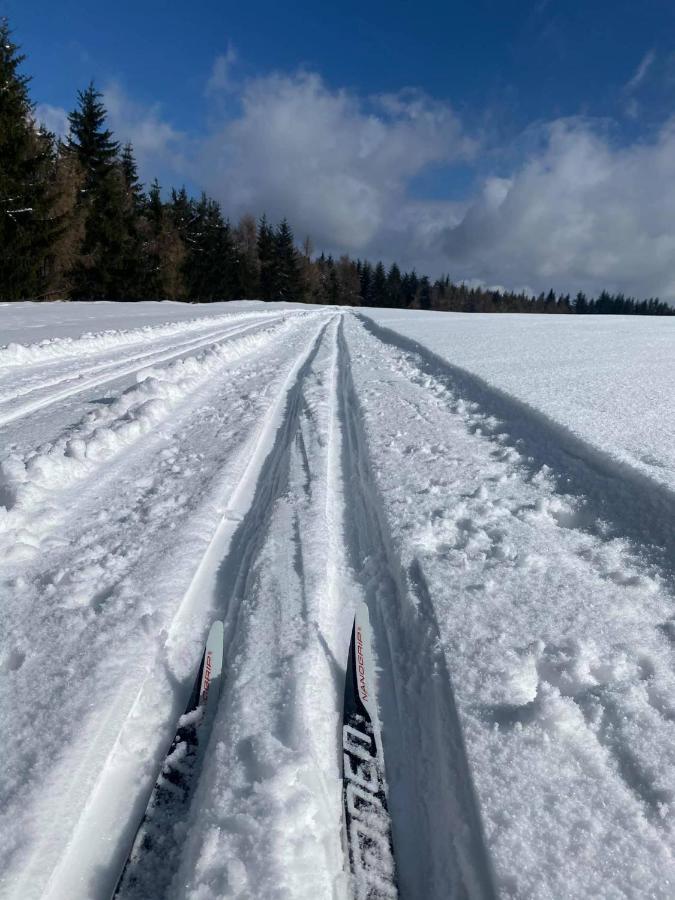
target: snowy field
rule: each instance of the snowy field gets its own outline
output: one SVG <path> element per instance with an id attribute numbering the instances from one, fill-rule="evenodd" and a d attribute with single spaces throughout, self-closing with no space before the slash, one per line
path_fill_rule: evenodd
<path id="1" fill-rule="evenodd" d="M 343 846 L 340 774 L 342 693 L 353 612 L 359 598 L 368 603 L 379 670 L 379 706 L 401 898 L 671 898 L 675 893 L 675 320 L 458 315 L 377 310 L 352 311 L 246 303 L 206 304 L 0 304 L 0 724 L 4 736 L 0 786 L 0 898 L 110 899 L 192 683 L 209 624 L 225 619 L 225 681 L 192 806 L 171 831 L 172 852 L 147 862 L 158 898 L 349 898 Z"/>

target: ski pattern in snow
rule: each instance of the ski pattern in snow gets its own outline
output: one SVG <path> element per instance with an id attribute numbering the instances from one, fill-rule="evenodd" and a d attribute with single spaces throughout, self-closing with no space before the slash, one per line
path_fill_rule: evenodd
<path id="1" fill-rule="evenodd" d="M 190 799 L 201 764 L 221 686 L 224 626 L 223 621 L 215 621 L 211 627 L 198 673 L 186 710 L 179 720 L 177 731 L 152 792 L 150 800 L 114 894 L 114 898 L 162 897 L 172 874 L 171 861 L 176 858 L 175 845 L 179 822 L 187 811 Z"/>
<path id="2" fill-rule="evenodd" d="M 398 897 L 390 820 L 387 803 L 384 762 L 376 700 L 370 624 L 367 606 L 361 601 L 357 606 L 351 640 L 345 684 L 342 739 L 343 745 L 343 795 L 346 839 L 356 900 L 381 900 Z"/>

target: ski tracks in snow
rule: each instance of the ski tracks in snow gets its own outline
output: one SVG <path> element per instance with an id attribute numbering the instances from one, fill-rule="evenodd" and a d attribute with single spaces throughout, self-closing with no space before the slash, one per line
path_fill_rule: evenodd
<path id="1" fill-rule="evenodd" d="M 102 451 L 79 460 L 57 451 L 55 463 L 67 470 L 75 462 L 74 478 L 46 482 L 20 495 L 32 479 L 19 480 L 13 508 L 5 510 L 5 525 L 22 525 L 18 535 L 31 553 L 5 553 L 2 581 L 7 628 L 3 635 L 3 715 L 9 715 L 17 740 L 9 747 L 2 779 L 3 810 L 10 839 L 3 844 L 3 881 L 10 896 L 105 896 L 105 871 L 99 881 L 93 860 L 104 860 L 115 852 L 114 828 L 108 833 L 105 809 L 97 819 L 94 785 L 106 788 L 101 769 L 147 675 L 156 688 L 142 722 L 122 733 L 132 777 L 154 777 L 152 769 L 162 754 L 163 729 L 172 729 L 207 624 L 208 598 L 198 597 L 191 609 L 176 602 L 187 593 L 190 579 L 232 497 L 251 474 L 251 463 L 273 433 L 296 361 L 306 353 L 308 334 L 316 331 L 316 316 L 308 315 L 271 327 L 266 339 L 242 338 L 247 344 L 222 355 L 217 348 L 156 375 L 169 386 L 168 415 L 153 416 L 147 427 L 124 429 L 138 419 L 123 393 L 108 409 L 115 410 L 105 424 L 112 435 L 121 428 L 124 440 L 104 440 Z M 113 795 L 110 813 L 127 819 L 140 809 L 139 785 L 122 784 L 127 793 Z M 170 648 L 171 622 L 182 609 L 185 613 L 181 638 Z M 76 825 L 84 808 L 94 810 L 94 832 Z M 6 552 L 17 548 L 17 531 L 6 529 L 0 542 Z M 88 429 L 92 441 L 100 441 L 107 429 Z M 31 505 L 39 514 L 46 508 L 51 515 L 26 515 Z"/>
<path id="2" fill-rule="evenodd" d="M 155 344 L 152 330 L 119 341 L 126 355 L 77 368 L 70 343 L 11 352 L 41 365 L 8 402 L 20 413 L 8 429 L 69 407 L 69 428 L 3 462 L 0 552 L 8 623 L 0 651 L 3 724 L 13 732 L 0 782 L 6 840 L 0 849 L 2 897 L 106 898 L 113 890 L 187 695 L 211 619 L 226 623 L 223 688 L 198 785 L 184 819 L 173 822 L 171 859 L 146 857 L 138 884 L 152 884 L 153 898 L 351 898 L 342 834 L 340 731 L 344 673 L 355 602 L 363 598 L 370 609 L 396 862 L 402 898 L 593 897 L 671 896 L 673 875 L 671 815 L 675 774 L 671 583 L 659 557 L 622 532 L 592 467 L 575 483 L 573 452 L 531 423 L 529 453 L 517 418 L 406 339 L 348 313 L 329 310 L 224 322 Z M 87 415 L 88 379 L 111 386 L 110 402 Z M 154 360 L 144 379 L 119 393 L 126 375 Z M 82 343 L 85 359 L 109 345 L 93 336 Z M 639 485 L 628 486 L 633 510 L 640 509 Z"/>
<path id="3" fill-rule="evenodd" d="M 601 520 L 617 504 L 597 501 L 604 478 L 590 484 L 594 469 L 585 469 L 585 495 L 567 493 L 580 484 L 569 476 L 576 465 L 544 430 L 521 441 L 522 420 L 497 419 L 491 408 L 500 405 L 484 386 L 477 402 L 458 373 L 409 340 L 365 320 L 366 327 L 348 319 L 347 333 L 354 379 L 377 491 L 389 528 L 397 567 L 404 572 L 409 633 L 427 629 L 427 653 L 443 657 L 434 676 L 437 688 L 445 667 L 452 684 L 501 897 L 671 897 L 675 870 L 672 853 L 675 770 L 672 643 L 664 633 L 672 616 L 671 572 L 654 564 L 667 558 L 658 550 L 630 542 L 634 532 L 622 533 L 623 519 Z M 420 684 L 412 679 L 409 700 L 422 699 L 435 682 L 426 677 Z M 434 795 L 427 793 L 419 803 L 428 806 Z M 409 672 L 421 672 L 425 665 L 415 662 Z M 536 457 L 526 452 L 538 442 Z"/>

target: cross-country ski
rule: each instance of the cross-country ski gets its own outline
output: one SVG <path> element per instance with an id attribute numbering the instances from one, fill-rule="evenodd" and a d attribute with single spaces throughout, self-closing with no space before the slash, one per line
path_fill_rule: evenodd
<path id="1" fill-rule="evenodd" d="M 390 822 L 387 802 L 384 760 L 375 689 L 375 676 L 370 625 L 367 607 L 362 602 L 358 605 L 353 626 L 345 682 L 343 724 L 342 729 L 343 773 L 343 790 L 346 838 L 355 895 L 360 900 L 374 900 L 397 897 L 395 870 Z"/>
<path id="2" fill-rule="evenodd" d="M 173 863 L 181 845 L 176 833 L 185 818 L 192 793 L 202 765 L 220 692 L 223 672 L 223 621 L 215 621 L 211 627 L 192 692 L 151 795 L 146 812 L 135 836 L 134 842 L 114 894 L 118 898 L 140 898 L 168 896 Z"/>

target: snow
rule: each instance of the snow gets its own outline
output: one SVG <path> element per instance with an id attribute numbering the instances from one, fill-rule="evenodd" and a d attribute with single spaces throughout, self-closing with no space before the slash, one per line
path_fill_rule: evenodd
<path id="1" fill-rule="evenodd" d="M 226 622 L 223 688 L 192 801 L 167 833 L 172 850 L 143 860 L 143 897 L 346 898 L 353 894 L 343 844 L 340 770 L 342 690 L 354 609 L 365 600 L 372 624 L 378 697 L 400 897 L 626 898 L 674 895 L 675 675 L 673 668 L 675 561 L 674 328 L 671 320 L 459 315 L 376 310 L 351 311 L 270 304 L 93 304 L 0 305 L 0 577 L 0 723 L 6 737 L 0 780 L 0 897 L 110 898 L 192 685 L 210 623 L 220 617 Z"/>
<path id="2" fill-rule="evenodd" d="M 547 316 L 489 314 L 477 315 L 368 309 L 367 315 L 382 325 L 395 330 L 416 341 L 446 361 L 528 405 L 594 447 L 675 491 L 675 319 L 666 317 L 603 316 L 555 316 L 551 322 Z"/>

